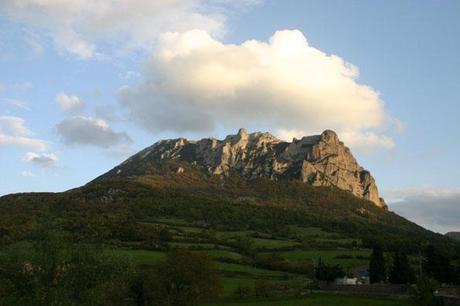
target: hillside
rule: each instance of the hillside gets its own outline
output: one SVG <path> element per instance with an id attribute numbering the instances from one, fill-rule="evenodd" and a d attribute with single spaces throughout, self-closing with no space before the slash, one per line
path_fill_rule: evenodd
<path id="1" fill-rule="evenodd" d="M 447 237 L 460 241 L 460 232 L 449 232 L 445 234 Z"/>

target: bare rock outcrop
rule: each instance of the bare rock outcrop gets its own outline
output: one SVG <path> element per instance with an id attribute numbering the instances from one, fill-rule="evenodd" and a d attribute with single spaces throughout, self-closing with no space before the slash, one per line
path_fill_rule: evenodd
<path id="1" fill-rule="evenodd" d="M 154 165 L 165 161 L 177 159 L 201 168 L 211 175 L 225 176 L 235 173 L 251 179 L 258 177 L 267 177 L 274 180 L 285 178 L 297 179 L 314 186 L 335 186 L 341 189 L 349 191 L 357 197 L 369 200 L 379 207 L 386 207 L 384 201 L 380 198 L 375 181 L 370 172 L 362 168 L 353 156 L 349 148 L 344 145 L 334 131 L 326 130 L 320 135 L 308 136 L 288 142 L 280 140 L 269 133 L 249 133 L 244 129 L 240 129 L 236 135 L 230 135 L 222 140 L 211 138 L 204 139 L 197 141 L 190 141 L 183 138 L 160 141 L 133 156 L 120 165 L 109 172 L 105 176 L 131 176 L 147 174 Z M 176 173 L 182 173 L 184 169 L 180 168 Z"/>

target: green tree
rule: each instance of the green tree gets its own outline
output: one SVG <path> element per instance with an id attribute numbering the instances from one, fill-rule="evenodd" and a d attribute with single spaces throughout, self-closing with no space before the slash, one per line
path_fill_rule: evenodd
<path id="1" fill-rule="evenodd" d="M 425 275 L 421 275 L 418 279 L 414 288 L 412 288 L 411 295 L 411 299 L 412 303 L 416 306 L 435 306 L 440 305 L 435 296 L 434 293 L 437 289 L 439 287 L 439 283 L 435 280 Z"/>
<path id="2" fill-rule="evenodd" d="M 321 258 L 319 258 L 318 263 L 315 269 L 315 275 L 316 279 L 322 281 L 331 282 L 338 278 L 344 277 L 345 273 L 343 269 L 340 265 L 331 265 L 323 263 Z"/>
<path id="3" fill-rule="evenodd" d="M 422 265 L 423 272 L 428 275 L 440 282 L 446 283 L 455 282 L 455 269 L 450 262 L 450 258 L 442 253 L 440 250 L 429 244 L 425 251 L 425 256 Z"/>
<path id="4" fill-rule="evenodd" d="M 393 255 L 393 263 L 390 272 L 389 278 L 389 282 L 395 284 L 406 284 L 414 282 L 414 273 L 409 263 L 407 255 L 403 252 L 396 251 Z"/>
<path id="5" fill-rule="evenodd" d="M 375 246 L 371 255 L 369 268 L 370 280 L 371 283 L 378 283 L 385 282 L 386 278 L 385 265 L 385 261 L 384 257 L 383 250 L 380 246 Z"/>
<path id="6" fill-rule="evenodd" d="M 220 294 L 221 290 L 220 278 L 214 264 L 208 255 L 181 249 L 177 249 L 167 253 L 166 260 L 156 266 L 154 270 L 147 273 L 143 273 L 136 278 L 131 287 L 131 295 L 136 303 L 136 305 L 180 306 L 196 306 L 202 300 L 214 297 Z"/>
<path id="7" fill-rule="evenodd" d="M 101 248 L 90 245 L 79 244 L 67 241 L 52 231 L 44 231 L 39 233 L 31 248 L 13 248 L 3 252 L 0 261 L 0 305 L 66 305 L 87 304 L 91 305 L 119 303 L 126 288 L 131 269 L 127 262 L 114 256 L 110 256 Z"/>
<path id="8" fill-rule="evenodd" d="M 252 237 L 245 235 L 247 236 L 239 236 L 236 241 L 236 248 L 240 250 L 243 254 L 250 256 L 253 256 L 255 252 L 255 243 L 253 239 L 250 238 Z"/>

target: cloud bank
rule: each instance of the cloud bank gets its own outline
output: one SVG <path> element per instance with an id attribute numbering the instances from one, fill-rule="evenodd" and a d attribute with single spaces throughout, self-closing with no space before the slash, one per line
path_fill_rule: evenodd
<path id="1" fill-rule="evenodd" d="M 389 204 L 390 209 L 416 223 L 427 228 L 441 233 L 445 233 L 449 231 L 460 231 L 460 190 L 456 189 L 442 189 L 426 188 L 422 189 L 401 190 L 392 191 L 385 194 L 386 199 Z"/>
<path id="2" fill-rule="evenodd" d="M 153 0 L 123 0 L 119 1 L 107 0 L 39 0 L 1 0 L 0 5 L 0 13 L 35 30 L 40 29 L 45 32 L 45 36 L 50 36 L 56 47 L 64 51 L 83 59 L 98 57 L 103 49 L 119 49 L 120 44 L 124 46 L 125 50 L 136 50 L 151 49 L 153 42 L 159 34 L 168 31 L 184 31 L 195 28 L 205 30 L 211 33 L 218 34 L 223 32 L 226 20 L 224 12 L 239 6 L 250 5 L 259 1 L 253 0 Z"/>
<path id="3" fill-rule="evenodd" d="M 135 122 L 152 132 L 210 132 L 220 128 L 235 130 L 239 127 L 252 127 L 280 131 L 320 132 L 325 129 L 335 129 L 355 145 L 366 143 L 384 148 L 395 146 L 390 137 L 378 135 L 370 130 L 380 128 L 385 122 L 387 115 L 377 90 L 357 82 L 359 74 L 357 68 L 336 55 L 329 55 L 309 45 L 305 36 L 298 30 L 277 31 L 267 42 L 252 40 L 246 41 L 239 45 L 224 44 L 204 31 L 194 30 L 181 33 L 166 33 L 161 36 L 146 68 L 145 82 L 138 86 L 122 87 L 119 92 L 120 101 Z"/>
<path id="4" fill-rule="evenodd" d="M 48 144 L 46 141 L 33 137 L 33 133 L 30 129 L 25 126 L 25 120 L 22 118 L 14 116 L 0 116 L 0 146 L 14 146 L 27 148 L 39 151 L 43 151 L 47 148 Z"/>
<path id="5" fill-rule="evenodd" d="M 76 146 L 80 145 L 85 146 L 91 146 L 109 149 L 121 150 L 132 143 L 132 139 L 124 132 L 115 132 L 106 121 L 98 118 L 79 116 L 76 116 L 62 120 L 56 127 L 57 131 L 64 144 L 71 146 Z"/>

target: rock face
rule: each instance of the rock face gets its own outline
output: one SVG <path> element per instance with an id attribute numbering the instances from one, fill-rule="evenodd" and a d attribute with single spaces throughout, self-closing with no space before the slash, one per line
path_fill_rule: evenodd
<path id="1" fill-rule="evenodd" d="M 297 179 L 314 186 L 334 186 L 350 192 L 356 196 L 371 201 L 380 207 L 386 207 L 385 203 L 379 196 L 377 187 L 374 179 L 369 172 L 359 165 L 348 148 L 338 138 L 335 132 L 326 129 L 321 135 L 309 136 L 289 142 L 282 141 L 268 133 L 249 133 L 244 129 L 240 129 L 236 135 L 229 135 L 223 140 L 218 140 L 213 138 L 196 141 L 190 141 L 183 138 L 160 141 L 133 156 L 102 177 L 121 177 L 141 175 L 151 173 L 153 168 L 157 165 L 167 161 L 176 160 L 189 163 L 204 170 L 211 175 L 226 176 L 232 173 L 236 173 L 250 179 L 261 177 L 267 177 L 274 180 L 285 178 L 292 179 Z M 183 167 L 179 167 L 175 170 L 178 174 L 186 171 Z"/>

